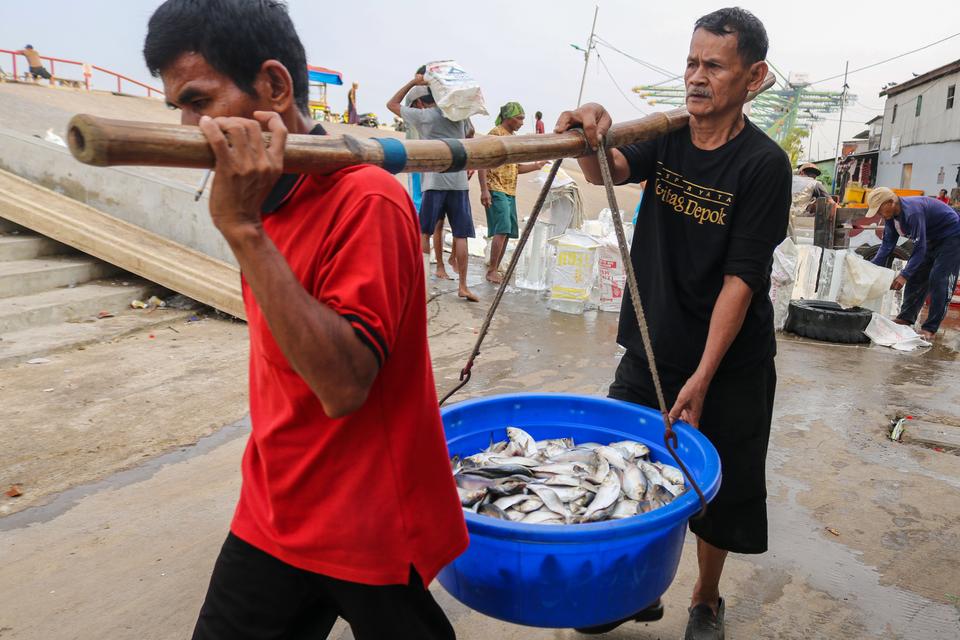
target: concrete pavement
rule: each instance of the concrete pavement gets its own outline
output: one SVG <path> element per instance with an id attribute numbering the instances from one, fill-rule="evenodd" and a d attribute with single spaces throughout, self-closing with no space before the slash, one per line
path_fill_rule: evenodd
<path id="1" fill-rule="evenodd" d="M 761 557 L 731 556 L 723 583 L 729 638 L 859 638 L 950 639 L 960 636 L 960 458 L 955 453 L 890 442 L 884 437 L 890 416 L 903 411 L 960 428 L 957 354 L 940 346 L 925 353 L 903 354 L 879 348 L 828 345 L 784 338 L 779 342 L 777 404 L 768 466 L 771 550 Z M 247 427 L 227 426 L 195 446 L 180 449 L 94 483 L 54 496 L 50 503 L 0 518 L 0 639 L 129 638 L 159 640 L 189 637 L 219 544 L 225 535 L 239 486 L 238 466 Z M 603 394 L 618 360 L 615 314 L 572 316 L 548 312 L 534 294 L 508 294 L 471 383 L 459 398 L 525 390 Z M 487 309 L 443 293 L 429 303 L 431 343 L 440 391 L 453 383 Z M 666 618 L 656 624 L 625 626 L 607 638 L 681 638 L 695 572 L 694 550 L 689 535 L 677 578 L 665 596 Z M 571 630 L 537 630 L 501 623 L 466 609 L 434 585 L 433 589 L 462 639 L 581 638 Z M 353 637 L 341 622 L 331 638 Z M 477 282 L 477 290 L 488 301 L 494 290 Z M 953 328 L 944 341 L 956 339 Z"/>

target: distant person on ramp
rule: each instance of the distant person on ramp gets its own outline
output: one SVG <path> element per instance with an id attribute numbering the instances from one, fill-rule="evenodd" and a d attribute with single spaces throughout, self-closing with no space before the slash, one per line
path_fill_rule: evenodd
<path id="1" fill-rule="evenodd" d="M 23 49 L 16 52 L 17 54 L 22 55 L 27 59 L 29 68 L 29 73 L 35 81 L 41 78 L 49 80 L 52 80 L 51 75 L 44 66 L 40 55 L 37 51 L 31 44 L 27 44 Z"/>

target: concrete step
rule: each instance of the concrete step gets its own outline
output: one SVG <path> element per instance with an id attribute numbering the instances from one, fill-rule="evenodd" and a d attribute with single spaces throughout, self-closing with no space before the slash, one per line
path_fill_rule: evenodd
<path id="1" fill-rule="evenodd" d="M 0 261 L 7 261 L 24 260 L 53 255 L 60 255 L 74 253 L 73 249 L 44 236 L 29 234 L 20 235 L 0 235 Z"/>
<path id="2" fill-rule="evenodd" d="M 162 308 L 150 310 L 138 310 L 128 309 L 118 313 L 115 317 L 84 322 L 64 322 L 28 328 L 3 334 L 0 340 L 0 368 L 5 368 L 39 357 L 45 357 L 58 352 L 75 350 L 93 344 L 117 339 L 123 336 L 150 328 L 177 331 L 178 327 L 197 312 Z"/>
<path id="3" fill-rule="evenodd" d="M 87 257 L 52 257 L 48 258 L 0 262 L 0 298 L 20 296 L 108 277 L 120 271 L 115 266 Z"/>
<path id="4" fill-rule="evenodd" d="M 5 298 L 0 306 L 0 338 L 6 334 L 43 325 L 65 322 L 82 322 L 95 320 L 101 311 L 116 313 L 128 308 L 133 299 L 145 300 L 162 289 L 147 281 L 132 277 L 123 281 L 113 280 L 100 280 L 84 283 L 72 288 L 61 288 L 25 295 Z"/>

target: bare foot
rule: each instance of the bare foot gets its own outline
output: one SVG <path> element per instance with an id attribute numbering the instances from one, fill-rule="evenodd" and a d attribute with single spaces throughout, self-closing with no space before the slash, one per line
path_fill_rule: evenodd
<path id="1" fill-rule="evenodd" d="M 462 287 L 458 292 L 458 296 L 465 299 L 470 302 L 479 302 L 479 298 L 471 291 L 465 287 Z"/>
<path id="2" fill-rule="evenodd" d="M 499 273 L 487 272 L 486 277 L 487 281 L 493 284 L 498 285 L 502 283 L 502 279 Z"/>
<path id="3" fill-rule="evenodd" d="M 932 341 L 935 335 L 935 334 L 929 331 L 925 330 L 921 330 L 920 335 L 924 340 L 928 341 Z"/>
<path id="4" fill-rule="evenodd" d="M 435 276 L 439 279 L 446 280 L 450 280 L 454 279 L 443 269 L 441 268 L 435 272 Z"/>

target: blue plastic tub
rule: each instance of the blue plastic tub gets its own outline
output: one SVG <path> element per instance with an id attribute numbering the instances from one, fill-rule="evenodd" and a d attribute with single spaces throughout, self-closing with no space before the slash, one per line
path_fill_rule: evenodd
<path id="1" fill-rule="evenodd" d="M 466 552 L 440 572 L 438 580 L 450 594 L 472 609 L 501 620 L 535 627 L 566 628 L 590 626 L 622 619 L 659 598 L 671 584 L 679 564 L 687 521 L 701 507 L 694 491 L 688 491 L 672 503 L 653 512 L 621 520 L 577 525 L 533 525 L 508 522 L 467 512 L 466 519 L 471 541 Z M 658 411 L 609 399 L 573 395 L 515 394 L 472 400 L 452 405 L 442 411 L 450 454 L 464 456 L 479 452 L 494 441 L 506 439 L 506 426 L 522 427 L 536 439 L 571 437 L 577 442 L 608 443 L 629 438 L 649 445 L 653 460 L 674 463 L 663 444 L 663 425 Z M 709 500 L 715 496 L 720 484 L 720 462 L 715 449 L 701 433 L 682 422 L 676 425 L 678 452 Z"/>

